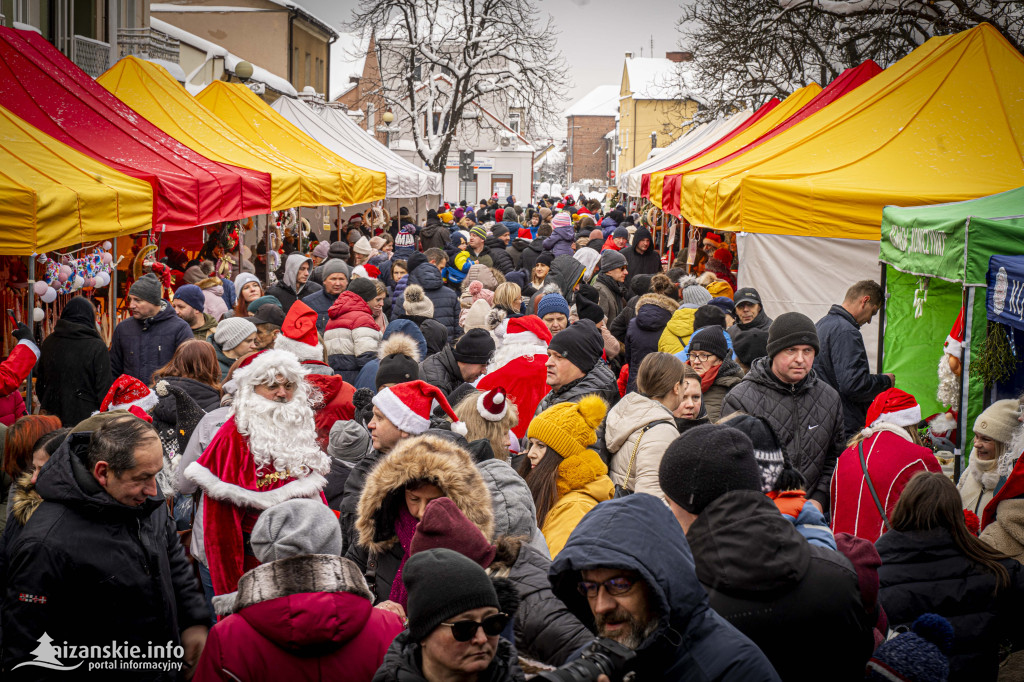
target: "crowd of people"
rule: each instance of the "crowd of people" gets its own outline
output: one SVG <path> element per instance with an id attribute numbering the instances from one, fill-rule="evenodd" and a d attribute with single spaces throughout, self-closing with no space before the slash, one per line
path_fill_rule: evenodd
<path id="1" fill-rule="evenodd" d="M 645 219 L 621 206 L 549 196 L 527 207 L 494 198 L 477 205 L 439 206 L 419 226 L 404 209 L 391 226 L 371 227 L 357 213 L 326 239 L 302 248 L 289 237 L 277 272 L 263 247 L 254 262 L 226 263 L 168 255 L 183 276 L 171 292 L 155 274 L 142 275 L 128 289 L 129 317 L 116 326 L 108 349 L 97 331 L 95 310 L 87 297 L 70 298 L 53 332 L 38 346 L 29 327 L 18 325 L 14 350 L 0 366 L 4 435 L 0 562 L 0 667 L 5 679 L 44 679 L 53 671 L 108 661 L 109 679 L 463 681 L 561 679 L 714 680 L 993 680 L 1024 635 L 1017 614 L 1024 596 L 1024 413 L 1021 400 L 997 400 L 977 418 L 968 468 L 955 484 L 923 441 L 921 405 L 889 374 L 871 373 L 860 330 L 878 311 L 885 293 L 875 281 L 860 281 L 817 323 L 802 313 L 767 310 L 754 281 L 736 285 L 737 255 L 729 237 L 707 231 L 695 258 L 663 259 Z M 34 367 L 39 407 L 29 415 L 16 389 Z"/>

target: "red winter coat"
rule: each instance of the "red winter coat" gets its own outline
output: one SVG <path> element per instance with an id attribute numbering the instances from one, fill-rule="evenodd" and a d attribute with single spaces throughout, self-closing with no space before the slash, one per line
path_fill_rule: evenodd
<path id="1" fill-rule="evenodd" d="M 615 244 L 613 235 L 609 235 L 603 244 L 601 249 L 602 251 L 610 249 L 613 250 L 618 251 L 622 250 Z"/>
<path id="2" fill-rule="evenodd" d="M 478 383 L 477 389 L 486 391 L 499 386 L 505 389 L 508 396 L 517 406 L 519 417 L 518 425 L 512 429 L 518 438 L 522 438 L 525 434 L 539 403 L 551 390 L 546 381 L 546 355 L 531 355 L 517 358 L 507 363 L 500 368 L 483 376 Z"/>
<path id="3" fill-rule="evenodd" d="M 380 330 L 367 303 L 358 295 L 350 291 L 343 291 L 328 310 L 329 320 L 326 326 L 327 331 L 338 329 L 352 330 L 365 327 L 372 327 L 376 332 Z"/>
<path id="4" fill-rule="evenodd" d="M 247 573 L 239 583 L 238 601 L 251 600 L 256 603 L 236 604 L 237 611 L 211 629 L 194 677 L 197 682 L 220 680 L 269 681 L 344 680 L 348 682 L 371 681 L 394 637 L 403 630 L 402 619 L 395 614 L 372 608 L 369 593 L 357 568 L 344 558 L 321 555 L 306 555 L 272 562 Z M 341 579 L 341 584 L 332 584 L 332 592 L 294 592 L 295 586 L 309 583 L 310 588 Z M 313 574 L 323 574 L 322 566 L 328 562 L 342 562 L 341 571 L 330 571 L 321 581 L 310 578 Z M 259 585 L 248 591 L 242 589 L 247 577 L 261 574 Z M 291 577 L 280 576 L 281 567 L 289 565 L 299 569 L 287 571 Z"/>
<path id="5" fill-rule="evenodd" d="M 355 390 L 353 386 L 345 382 L 339 375 L 311 374 L 305 379 L 318 389 L 322 396 L 322 404 L 315 408 L 315 415 L 314 419 L 317 431 L 317 440 L 322 450 L 326 452 L 331 428 L 337 420 L 351 420 L 354 416 L 354 406 L 352 400 Z"/>
<path id="6" fill-rule="evenodd" d="M 863 441 L 864 454 L 870 476 L 877 494 L 890 518 L 902 490 L 913 476 L 920 471 L 941 472 L 941 467 L 930 449 L 909 442 L 909 435 L 900 427 L 882 423 L 872 428 L 873 435 Z M 846 448 L 839 458 L 830 485 L 832 524 L 833 533 L 846 533 L 874 542 L 883 534 L 882 518 L 867 486 L 859 458 L 857 446 Z"/>

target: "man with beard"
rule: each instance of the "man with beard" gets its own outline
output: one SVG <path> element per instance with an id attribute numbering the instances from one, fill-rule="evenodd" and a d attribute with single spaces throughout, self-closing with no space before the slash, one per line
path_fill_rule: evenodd
<path id="1" fill-rule="evenodd" d="M 310 384 L 305 381 L 307 372 L 292 353 L 281 349 L 257 352 L 239 366 L 233 375 L 237 388 L 230 415 L 198 460 L 186 467 L 185 476 L 202 490 L 202 502 L 198 506 L 193 530 L 200 533 L 215 594 L 235 592 L 240 576 L 259 564 L 249 546 L 249 536 L 261 512 L 273 505 L 289 499 L 320 496 L 331 461 L 317 445 Z"/>
<path id="2" fill-rule="evenodd" d="M 180 318 L 189 324 L 195 339 L 204 341 L 216 331 L 217 322 L 214 317 L 204 312 L 205 300 L 204 294 L 198 286 L 191 284 L 187 284 L 180 287 L 175 293 L 171 306 Z"/>
<path id="3" fill-rule="evenodd" d="M 755 645 L 709 606 L 708 596 L 698 580 L 694 560 L 681 530 L 663 501 L 651 495 L 639 494 L 600 503 L 584 517 L 552 564 L 548 575 L 554 592 L 570 610 L 601 637 L 611 639 L 637 652 L 632 667 L 638 680 L 694 681 L 701 680 L 779 680 L 770 663 Z"/>
<path id="4" fill-rule="evenodd" d="M 599 264 L 599 273 L 594 286 L 599 292 L 599 305 L 609 322 L 618 316 L 626 302 L 624 283 L 628 274 L 627 260 L 618 250 L 610 249 L 601 253 Z"/>

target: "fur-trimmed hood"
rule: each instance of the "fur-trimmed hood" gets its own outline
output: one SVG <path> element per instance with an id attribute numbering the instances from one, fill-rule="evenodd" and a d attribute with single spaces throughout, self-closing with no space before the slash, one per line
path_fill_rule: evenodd
<path id="1" fill-rule="evenodd" d="M 31 482 L 32 472 L 27 472 L 19 476 L 16 482 L 11 500 L 11 514 L 18 523 L 24 526 L 43 501 L 42 497 L 36 492 L 35 487 Z"/>
<path id="2" fill-rule="evenodd" d="M 678 302 L 665 295 L 653 293 L 648 293 L 643 295 L 637 300 L 636 307 L 637 313 L 643 305 L 655 305 L 662 308 L 671 314 L 678 310 L 679 306 Z"/>
<path id="3" fill-rule="evenodd" d="M 195 284 L 204 290 L 210 289 L 217 286 L 223 286 L 223 281 L 217 276 L 213 275 L 203 279 Z"/>
<path id="4" fill-rule="evenodd" d="M 431 480 L 477 526 L 490 541 L 494 530 L 494 521 L 490 494 L 469 453 L 454 443 L 436 436 L 423 435 L 403 440 L 396 448 L 382 459 L 369 475 L 358 504 L 358 518 L 355 527 L 359 535 L 359 544 L 373 552 L 382 553 L 391 548 L 397 540 L 394 530 L 400 504 L 404 504 L 404 488 L 407 483 L 421 479 Z"/>
<path id="5" fill-rule="evenodd" d="M 417 363 L 424 359 L 421 355 L 420 351 L 420 347 L 417 341 L 411 337 L 403 333 L 394 333 L 383 340 L 383 342 L 378 350 L 378 358 L 382 359 L 390 355 L 397 354 L 401 354 L 411 358 Z"/>

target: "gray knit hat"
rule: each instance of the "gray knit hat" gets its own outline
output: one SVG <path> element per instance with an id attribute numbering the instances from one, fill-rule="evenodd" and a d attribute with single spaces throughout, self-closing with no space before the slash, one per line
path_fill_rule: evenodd
<path id="1" fill-rule="evenodd" d="M 421 642 L 443 622 L 467 611 L 487 607 L 500 608 L 494 587 L 485 570 L 471 559 L 449 549 L 437 548 L 416 553 L 407 560 L 402 572 L 408 595 L 407 607 L 409 635 L 412 641 Z"/>
<path id="2" fill-rule="evenodd" d="M 333 511 L 319 499 L 295 498 L 272 506 L 260 514 L 251 534 L 251 545 L 258 560 L 262 563 L 303 555 L 318 554 L 341 556 L 344 548 L 341 528 Z"/>
<path id="3" fill-rule="evenodd" d="M 606 273 L 619 268 L 627 266 L 627 259 L 620 252 L 613 249 L 607 249 L 600 254 L 599 269 L 601 273 Z"/>
<path id="4" fill-rule="evenodd" d="M 351 279 L 351 269 L 344 261 L 336 259 L 326 260 L 320 267 L 321 269 L 321 276 L 322 280 L 326 280 L 331 275 L 339 273 L 345 274 L 346 278 Z"/>
<path id="5" fill-rule="evenodd" d="M 227 351 L 236 347 L 251 335 L 258 332 L 255 326 L 248 318 L 232 317 L 219 321 L 214 337 L 215 342 L 220 345 L 222 350 Z"/>
<path id="6" fill-rule="evenodd" d="M 134 296 L 139 299 L 157 306 L 161 304 L 162 298 L 161 283 L 154 273 L 148 273 L 134 282 L 129 291 L 129 295 Z"/>
<path id="7" fill-rule="evenodd" d="M 710 303 L 713 297 L 707 289 L 697 284 L 691 284 L 683 289 L 681 295 L 682 303 L 690 307 L 699 307 Z"/>
<path id="8" fill-rule="evenodd" d="M 332 457 L 353 464 L 361 460 L 371 450 L 371 438 L 369 432 L 355 420 L 339 420 L 330 428 L 327 454 Z"/>

